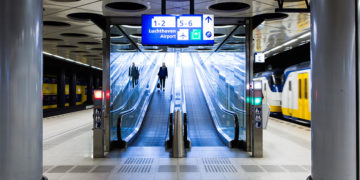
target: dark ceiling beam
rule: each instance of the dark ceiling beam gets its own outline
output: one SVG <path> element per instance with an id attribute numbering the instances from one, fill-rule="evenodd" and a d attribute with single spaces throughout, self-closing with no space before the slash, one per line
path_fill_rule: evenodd
<path id="1" fill-rule="evenodd" d="M 219 52 L 217 51 L 221 49 L 219 48 L 221 48 L 224 43 L 225 45 L 225 43 L 238 29 L 241 25 L 237 25 L 227 37 L 220 43 L 214 52 Z"/>
<path id="2" fill-rule="evenodd" d="M 133 46 L 141 52 L 143 51 L 138 47 L 138 45 L 130 38 L 132 37 L 128 37 L 130 36 L 119 26 L 121 25 L 116 25 L 116 26 L 120 31 L 129 41 Z"/>
<path id="3" fill-rule="evenodd" d="M 194 14 L 195 12 L 194 5 L 195 7 L 194 3 L 194 0 L 190 0 L 190 14 Z"/>
<path id="4" fill-rule="evenodd" d="M 166 0 L 161 0 L 161 14 L 165 15 L 166 13 Z"/>

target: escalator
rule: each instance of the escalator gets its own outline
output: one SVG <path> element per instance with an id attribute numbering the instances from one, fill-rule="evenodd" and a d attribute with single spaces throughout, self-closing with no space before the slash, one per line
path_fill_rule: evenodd
<path id="1" fill-rule="evenodd" d="M 173 68 L 172 64 L 167 63 L 168 65 L 168 77 L 165 85 L 166 89 L 165 92 L 159 89 L 156 89 L 153 95 L 146 114 L 144 118 L 142 127 L 134 141 L 129 144 L 131 146 L 164 146 L 165 141 L 166 141 L 169 116 L 170 107 L 171 89 L 173 78 Z"/>
<path id="2" fill-rule="evenodd" d="M 188 55 L 189 58 L 182 59 L 183 69 L 183 80 L 186 97 L 186 101 L 188 122 L 188 137 L 190 138 L 192 146 L 224 146 L 226 145 L 222 142 L 217 133 L 215 127 L 205 99 L 195 72 L 194 65 L 192 61 Z"/>
<path id="3" fill-rule="evenodd" d="M 150 83 L 142 93 L 138 95 L 136 103 L 129 109 L 120 113 L 118 117 L 117 134 L 117 142 L 126 146 L 159 147 L 166 145 L 166 148 L 172 148 L 172 150 L 188 148 L 192 146 L 200 146 L 204 147 L 215 146 L 223 146 L 235 147 L 238 143 L 239 126 L 237 117 L 235 113 L 224 108 L 218 99 L 225 96 L 218 93 L 214 89 L 212 83 L 219 83 L 210 78 L 206 73 L 207 69 L 203 68 L 198 62 L 193 61 L 194 57 L 189 54 L 180 56 L 176 53 L 176 57 L 164 57 L 168 68 L 168 78 L 166 82 L 166 90 L 164 92 L 154 87 L 156 83 Z M 145 82 L 154 82 L 159 67 L 158 65 L 153 68 L 152 75 L 144 78 L 150 79 Z M 175 135 L 181 130 L 181 135 Z M 180 146 L 176 145 L 181 141 Z"/>

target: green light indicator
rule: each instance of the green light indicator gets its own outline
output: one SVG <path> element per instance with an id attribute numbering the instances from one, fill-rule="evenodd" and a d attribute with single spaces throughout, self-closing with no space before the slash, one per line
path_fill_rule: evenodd
<path id="1" fill-rule="evenodd" d="M 191 31 L 191 35 L 190 39 L 193 40 L 201 40 L 201 29 L 194 29 Z"/>
<path id="2" fill-rule="evenodd" d="M 246 103 L 250 103 L 250 97 L 246 97 Z"/>
<path id="3" fill-rule="evenodd" d="M 255 97 L 254 104 L 255 105 L 261 105 L 262 103 L 262 98 L 260 97 Z"/>

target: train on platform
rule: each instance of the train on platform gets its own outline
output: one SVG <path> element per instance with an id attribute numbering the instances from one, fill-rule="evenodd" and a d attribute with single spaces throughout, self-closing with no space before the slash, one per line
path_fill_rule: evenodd
<path id="1" fill-rule="evenodd" d="M 281 116 L 287 119 L 304 123 L 311 124 L 311 73 L 310 62 L 304 62 L 299 64 L 295 65 L 289 67 L 284 70 L 273 70 L 255 74 L 253 79 L 262 81 L 263 85 L 263 89 L 262 90 L 264 98 L 264 102 L 269 104 L 270 108 L 270 112 L 272 116 Z"/>
<path id="2" fill-rule="evenodd" d="M 44 76 L 43 85 L 43 109 L 53 109 L 57 108 L 57 87 L 56 76 L 50 76 L 46 75 Z M 76 84 L 76 105 L 81 105 L 86 103 L 87 99 L 87 93 L 86 95 L 87 90 L 87 86 L 86 82 L 79 80 Z M 67 79 L 65 82 L 65 107 L 69 107 L 69 82 Z"/>
<path id="3" fill-rule="evenodd" d="M 270 70 L 272 71 L 268 71 L 260 73 L 255 74 L 254 78 L 252 79 L 255 80 L 262 81 L 262 85 L 263 101 L 268 103 L 270 107 L 270 111 L 271 115 L 281 115 L 281 94 L 283 86 L 282 83 L 282 75 L 283 71 L 281 70 Z"/>

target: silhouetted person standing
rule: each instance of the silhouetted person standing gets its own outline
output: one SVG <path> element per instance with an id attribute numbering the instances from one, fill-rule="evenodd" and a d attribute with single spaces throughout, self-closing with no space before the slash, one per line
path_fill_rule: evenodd
<path id="1" fill-rule="evenodd" d="M 133 88 L 136 87 L 134 86 L 138 84 L 139 74 L 138 68 L 134 65 L 136 64 L 134 62 L 131 67 L 129 69 L 129 76 L 132 77 L 132 86 Z"/>
<path id="2" fill-rule="evenodd" d="M 160 87 L 164 92 L 165 90 L 165 81 L 168 76 L 168 74 L 167 67 L 166 67 L 164 62 L 163 61 L 162 65 L 159 70 L 158 74 L 160 81 L 160 82 L 161 87 Z"/>

